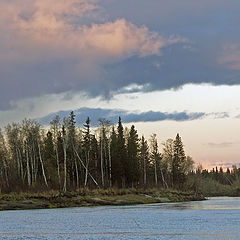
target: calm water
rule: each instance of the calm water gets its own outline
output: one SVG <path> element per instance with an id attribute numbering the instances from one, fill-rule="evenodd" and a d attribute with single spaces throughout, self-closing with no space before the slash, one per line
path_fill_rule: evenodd
<path id="1" fill-rule="evenodd" d="M 200 202 L 159 204 L 115 207 L 92 207 L 78 208 L 39 210 L 9 211 L 0 212 L 0 239 L 84 239 L 99 239 L 109 240 L 115 239 L 119 240 L 144 239 L 192 239 L 233 239 L 240 240 L 240 198 L 227 198 L 212 198 L 207 201 Z"/>

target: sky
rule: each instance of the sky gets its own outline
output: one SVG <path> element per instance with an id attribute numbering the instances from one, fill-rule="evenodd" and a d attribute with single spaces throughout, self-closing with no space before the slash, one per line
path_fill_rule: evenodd
<path id="1" fill-rule="evenodd" d="M 208 169 L 216 165 L 226 167 L 240 163 L 240 47 L 239 14 L 240 2 L 236 0 L 204 0 L 200 1 L 186 0 L 120 0 L 0 0 L 0 126 L 4 127 L 9 123 L 27 118 L 37 119 L 44 125 L 57 113 L 63 117 L 73 110 L 77 113 L 77 122 L 81 125 L 87 116 L 92 117 L 92 124 L 96 126 L 98 117 L 105 117 L 115 123 L 120 114 L 126 126 L 135 124 L 141 137 L 142 133 L 148 139 L 153 132 L 157 134 L 160 144 L 170 138 L 174 138 L 178 132 L 182 137 L 187 154 L 192 156 L 196 163 L 200 163 Z"/>

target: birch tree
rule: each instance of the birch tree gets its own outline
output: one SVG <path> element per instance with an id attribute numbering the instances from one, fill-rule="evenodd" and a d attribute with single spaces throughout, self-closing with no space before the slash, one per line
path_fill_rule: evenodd
<path id="1" fill-rule="evenodd" d="M 58 186 L 60 190 L 61 188 L 61 181 L 60 170 L 59 153 L 58 144 L 59 146 L 60 130 L 61 126 L 60 121 L 60 119 L 58 115 L 56 115 L 54 119 L 50 122 L 50 129 L 52 133 L 54 145 L 55 155 L 56 162 L 57 168 Z"/>
<path id="2" fill-rule="evenodd" d="M 1 192 L 1 185 L 4 185 L 5 187 L 9 187 L 9 165 L 8 158 L 9 158 L 7 149 L 6 144 L 1 128 L 0 129 L 0 194 Z"/>

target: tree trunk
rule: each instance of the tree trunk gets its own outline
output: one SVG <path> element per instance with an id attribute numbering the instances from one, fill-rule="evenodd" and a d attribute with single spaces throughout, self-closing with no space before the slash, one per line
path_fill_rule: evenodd
<path id="1" fill-rule="evenodd" d="M 87 168 L 80 157 L 76 150 L 74 149 L 75 152 L 80 162 L 86 171 L 86 173 L 87 171 L 89 175 L 95 184 L 99 187 L 98 183 L 97 182 L 94 178 L 87 170 Z"/>
<path id="2" fill-rule="evenodd" d="M 101 138 L 101 174 L 102 185 L 104 188 L 104 178 L 103 163 L 103 143 L 102 142 L 103 142 Z"/>
<path id="3" fill-rule="evenodd" d="M 109 141 L 108 151 L 109 159 L 109 177 L 110 189 L 112 186 L 112 165 L 111 154 L 110 143 L 110 139 Z"/>
<path id="4" fill-rule="evenodd" d="M 147 181 L 146 168 L 146 160 L 144 156 L 144 161 L 143 166 L 144 164 L 143 168 L 144 166 L 144 185 L 146 186 Z"/>
<path id="5" fill-rule="evenodd" d="M 161 174 L 163 185 L 164 186 L 167 188 L 168 188 L 168 185 L 166 181 L 165 180 L 162 169 L 160 170 L 161 172 Z"/>
<path id="6" fill-rule="evenodd" d="M 26 145 L 26 150 L 25 148 L 26 154 L 26 158 L 27 172 L 27 178 L 28 186 L 32 185 L 31 184 L 30 168 L 29 163 L 29 158 L 27 146 Z"/>
<path id="7" fill-rule="evenodd" d="M 154 165 L 154 169 L 155 181 L 156 187 L 158 185 L 158 181 L 157 172 L 157 167 L 156 156 L 155 158 Z"/>
<path id="8" fill-rule="evenodd" d="M 79 187 L 79 181 L 78 168 L 76 158 L 74 158 L 75 165 L 76 177 L 76 185 L 78 189 Z"/>
<path id="9" fill-rule="evenodd" d="M 84 185 L 86 188 L 88 177 L 88 173 L 89 159 L 89 151 L 86 155 L 86 164 L 85 171 L 86 169 L 85 174 L 85 178 Z"/>
<path id="10" fill-rule="evenodd" d="M 63 144 L 64 160 L 64 181 L 63 188 L 63 192 L 66 192 L 67 190 L 67 161 L 66 146 L 66 142 L 64 141 L 66 141 L 63 137 Z"/>
<path id="11" fill-rule="evenodd" d="M 60 170 L 59 159 L 58 150 L 57 143 L 55 147 L 56 157 L 57 167 L 57 171 L 58 179 L 59 189 L 61 189 L 61 183 Z"/>
<path id="12" fill-rule="evenodd" d="M 44 180 L 46 187 L 48 187 L 48 185 L 46 177 L 43 163 L 41 155 L 40 143 L 38 144 L 39 154 L 39 159 L 41 164 L 42 170 L 42 172 Z"/>

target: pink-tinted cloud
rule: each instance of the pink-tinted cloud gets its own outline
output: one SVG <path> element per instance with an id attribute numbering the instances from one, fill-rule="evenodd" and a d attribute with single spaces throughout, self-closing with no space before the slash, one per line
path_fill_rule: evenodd
<path id="1" fill-rule="evenodd" d="M 5 1 L 0 4 L 0 19 L 2 23 L 0 31 L 4 32 L 5 41 L 0 47 L 5 49 L 4 59 L 15 60 L 23 60 L 28 58 L 32 61 L 34 59 L 38 61 L 40 57 L 47 57 L 48 59 L 66 57 L 80 58 L 85 57 L 95 59 L 99 57 L 104 58 L 115 57 L 113 58 L 125 57 L 135 55 L 143 56 L 155 54 L 159 54 L 161 48 L 170 44 L 185 40 L 178 37 L 165 38 L 143 26 L 139 27 L 123 19 L 118 19 L 112 22 L 108 22 L 101 24 L 93 24 L 90 26 L 75 24 L 76 19 L 87 14 L 97 8 L 95 0 L 21 0 L 22 4 L 18 0 L 10 1 Z"/>

